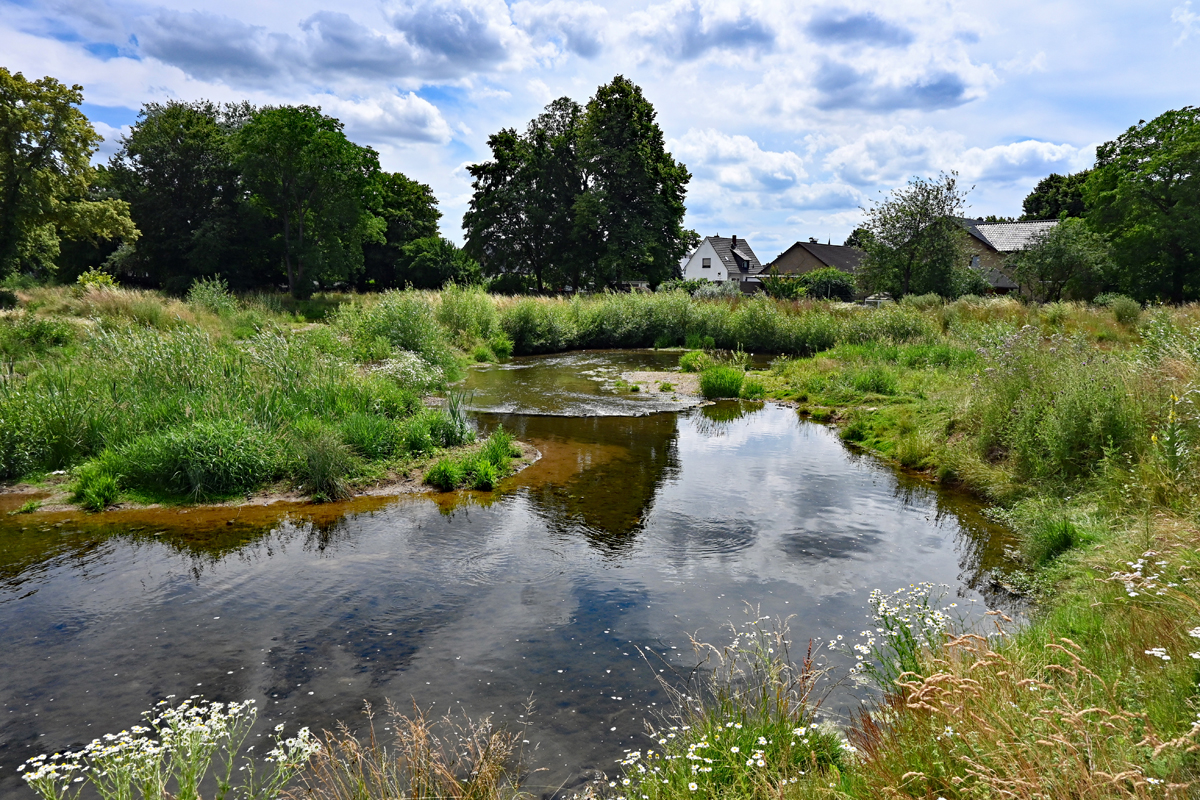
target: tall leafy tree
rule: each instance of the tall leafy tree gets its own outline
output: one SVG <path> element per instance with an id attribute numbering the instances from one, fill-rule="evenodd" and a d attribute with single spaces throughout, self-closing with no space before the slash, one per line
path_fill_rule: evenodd
<path id="1" fill-rule="evenodd" d="M 177 291 L 184 291 L 195 278 L 221 273 L 234 285 L 248 286 L 266 282 L 260 262 L 263 248 L 253 245 L 265 235 L 259 216 L 243 199 L 232 139 L 241 118 L 240 106 L 223 109 L 210 101 L 148 103 L 109 163 L 110 184 L 130 204 L 131 214 L 142 233 L 134 254 L 123 261 L 127 269 L 135 270 L 153 282 Z"/>
<path id="2" fill-rule="evenodd" d="M 1109 277 L 1111 270 L 1111 259 L 1108 245 L 1102 236 L 1090 230 L 1081 218 L 1065 218 L 1057 225 L 1036 235 L 1030 246 L 1025 250 L 1014 254 L 1009 261 L 1013 276 L 1020 285 L 1038 300 L 1052 302 L 1068 297 L 1078 299 L 1090 299 L 1096 295 Z"/>
<path id="3" fill-rule="evenodd" d="M 945 296 L 955 296 L 963 284 L 962 271 L 966 269 L 966 233 L 959 221 L 965 211 L 967 190 L 960 189 L 956 173 L 941 173 L 937 179 L 914 178 L 904 187 L 893 190 L 888 197 L 866 210 L 865 235 L 858 236 L 859 244 L 866 252 L 859 272 L 861 281 L 870 291 L 887 292 L 897 297 L 911 294 L 936 293 Z"/>
<path id="4" fill-rule="evenodd" d="M 623 280 L 643 279 L 655 284 L 676 276 L 679 261 L 694 238 L 683 226 L 686 190 L 691 174 L 666 151 L 662 132 L 656 121 L 656 112 L 638 86 L 619 74 L 608 84 L 600 87 L 587 106 L 581 141 L 581 152 L 588 179 L 588 189 L 575 205 L 576 224 L 595 242 L 595 283 L 611 285 Z"/>
<path id="5" fill-rule="evenodd" d="M 374 150 L 351 143 L 342 131 L 342 123 L 311 106 L 285 106 L 260 109 L 238 132 L 237 145 L 243 179 L 253 201 L 273 220 L 290 293 L 300 298 L 311 294 L 315 279 L 329 282 L 349 279 L 362 267 L 362 242 L 382 240 L 385 222 L 371 213 L 369 192 L 377 185 L 378 157 Z"/>
<path id="6" fill-rule="evenodd" d="M 579 152 L 579 139 L 584 109 L 569 98 L 559 98 L 529 124 L 524 135 L 507 128 L 489 138 L 492 160 L 468 167 L 474 179 L 472 200 L 464 221 L 467 252 L 481 263 L 488 275 L 523 274 L 532 277 L 539 292 L 549 283 L 580 288 L 590 277 L 587 266 L 596 260 L 585 245 L 589 235 L 576 224 L 575 206 L 588 184 Z"/>
<path id="7" fill-rule="evenodd" d="M 1139 299 L 1164 299 L 1176 303 L 1200 297 L 1200 109 L 1190 106 L 1165 113 L 1148 122 L 1142 121 L 1097 149 L 1096 167 L 1086 182 L 1087 220 L 1094 229 L 1109 235 L 1120 270 L 1119 279 L 1123 289 Z"/>
<path id="8" fill-rule="evenodd" d="M 1066 176 L 1055 173 L 1043 178 L 1029 195 L 1023 200 L 1023 214 L 1020 220 L 1047 220 L 1082 217 L 1086 211 L 1084 189 L 1090 170 L 1084 170 Z"/>
<path id="9" fill-rule="evenodd" d="M 130 218 L 128 205 L 118 199 L 89 196 L 89 187 L 97 174 L 89 161 L 101 139 L 78 106 L 83 102 L 82 87 L 77 84 L 69 87 L 48 76 L 33 82 L 0 66 L 0 276 L 22 268 L 50 271 L 59 252 L 61 238 L 94 240 L 98 238 L 134 240 L 139 233 Z"/>
<path id="10" fill-rule="evenodd" d="M 405 253 L 405 247 L 418 240 L 437 237 L 441 212 L 437 209 L 438 202 L 430 186 L 411 179 L 400 173 L 380 172 L 369 210 L 385 224 L 381 241 L 368 242 L 363 246 L 364 270 L 361 282 L 362 286 L 378 289 L 402 287 L 405 283 L 409 257 Z"/>
<path id="11" fill-rule="evenodd" d="M 404 283 L 419 289 L 438 289 L 451 282 L 463 285 L 479 283 L 482 277 L 479 265 L 463 250 L 447 239 L 437 236 L 431 236 L 412 241 L 404 246 L 405 265 L 403 274 Z"/>

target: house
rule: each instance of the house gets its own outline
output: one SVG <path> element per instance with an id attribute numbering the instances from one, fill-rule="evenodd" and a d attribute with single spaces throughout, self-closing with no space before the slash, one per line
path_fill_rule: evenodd
<path id="1" fill-rule="evenodd" d="M 782 274 L 802 274 L 818 269 L 832 267 L 853 275 L 857 273 L 863 257 L 863 251 L 853 247 L 820 243 L 811 237 L 808 242 L 797 242 L 776 258 L 769 266 Z"/>
<path id="2" fill-rule="evenodd" d="M 706 237 L 683 265 L 682 273 L 685 280 L 703 279 L 713 282 L 737 281 L 743 292 L 751 293 L 761 289 L 759 274 L 765 269 L 746 240 L 735 235 L 730 238 L 715 236 Z"/>
<path id="3" fill-rule="evenodd" d="M 1051 229 L 1058 224 L 1058 220 L 988 223 L 979 219 L 960 219 L 959 221 L 969 234 L 967 249 L 970 255 L 970 265 L 981 272 L 997 294 L 1005 294 L 1018 290 L 1019 286 L 1008 274 L 1005 263 L 1006 257 L 1010 254 L 1028 249 L 1036 240 L 1039 235 Z"/>

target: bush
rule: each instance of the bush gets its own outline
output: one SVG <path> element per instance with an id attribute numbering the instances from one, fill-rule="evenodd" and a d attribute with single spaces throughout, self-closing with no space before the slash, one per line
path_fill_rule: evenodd
<path id="1" fill-rule="evenodd" d="M 738 368 L 722 365 L 707 367 L 700 375 L 700 388 L 703 395 L 706 399 L 729 398 L 738 398 L 744 379 L 744 372 Z"/>
<path id="2" fill-rule="evenodd" d="M 15 292 L 5 288 L 0 288 L 0 310 L 7 310 L 16 308 L 18 304 L 18 298 Z"/>
<path id="3" fill-rule="evenodd" d="M 711 350 L 715 348 L 715 339 L 711 336 L 694 333 L 688 333 L 685 338 L 684 346 L 690 350 Z"/>
<path id="4" fill-rule="evenodd" d="M 504 360 L 510 358 L 513 352 L 514 347 L 513 342 L 503 331 L 496 331 L 489 340 L 488 345 L 493 354 L 500 360 Z"/>
<path id="5" fill-rule="evenodd" d="M 119 288 L 119 284 L 112 275 L 93 266 L 79 275 L 76 281 L 77 288 L 84 291 L 91 289 L 112 289 Z"/>
<path id="6" fill-rule="evenodd" d="M 428 364 L 439 368 L 447 378 L 452 379 L 459 374 L 459 362 L 448 339 L 446 331 L 439 322 L 431 299 L 428 294 L 411 290 L 386 292 L 372 305 L 353 303 L 343 305 L 333 312 L 331 324 L 334 330 L 347 336 L 354 345 L 357 360 L 367 361 L 380 359 L 378 343 L 384 341 L 391 349 L 413 352 Z"/>
<path id="7" fill-rule="evenodd" d="M 939 308 L 944 305 L 944 301 L 942 297 L 934 292 L 922 295 L 907 295 L 902 298 L 900 302 L 901 306 L 907 307 L 919 310 L 927 310 L 935 308 Z"/>
<path id="8" fill-rule="evenodd" d="M 831 299 L 852 302 L 857 291 L 855 276 L 832 267 L 827 267 L 800 274 L 798 279 L 799 283 L 806 291 L 807 296 L 818 299 Z"/>
<path id="9" fill-rule="evenodd" d="M 707 368 L 715 364 L 715 360 L 709 355 L 702 351 L 693 350 L 685 353 L 681 356 L 679 364 L 682 371 L 686 373 L 693 373 L 702 372 Z"/>
<path id="10" fill-rule="evenodd" d="M 1141 306 L 1137 301 L 1127 297 L 1117 297 L 1108 305 L 1118 323 L 1131 327 L 1136 326 L 1141 316 L 1142 310 Z"/>
<path id="11" fill-rule="evenodd" d="M 512 457 L 519 455 L 520 451 L 514 445 L 512 436 L 499 426 L 489 437 L 479 451 L 458 457 L 441 458 L 426 474 L 424 482 L 442 491 L 451 491 L 464 486 L 475 489 L 488 491 L 493 489 L 502 477 L 508 473 Z"/>
<path id="12" fill-rule="evenodd" d="M 237 310 L 237 300 L 229 293 L 227 283 L 218 276 L 210 278 L 198 278 L 194 280 L 187 294 L 187 302 L 193 306 L 222 317 L 232 316 Z"/>
<path id="13" fill-rule="evenodd" d="M 722 299 L 739 298 L 743 296 L 737 281 L 712 282 L 706 281 L 693 292 L 693 297 L 703 299 Z"/>
<path id="14" fill-rule="evenodd" d="M 690 295 L 702 286 L 708 282 L 707 279 L 681 279 L 675 278 L 663 282 L 656 288 L 656 292 L 663 293 L 674 291 L 683 291 Z"/>
<path id="15" fill-rule="evenodd" d="M 424 478 L 424 482 L 444 492 L 453 491 L 464 483 L 465 475 L 464 463 L 458 459 L 447 457 L 439 460 L 432 468 L 428 470 Z"/>

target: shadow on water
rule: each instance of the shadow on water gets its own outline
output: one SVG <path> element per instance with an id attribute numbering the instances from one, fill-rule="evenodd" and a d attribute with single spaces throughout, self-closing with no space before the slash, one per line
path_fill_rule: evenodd
<path id="1" fill-rule="evenodd" d="M 604 394 L 604 373 L 642 363 L 660 370 L 678 354 L 590 354 L 577 361 L 545 358 L 551 377 L 539 375 L 537 358 L 487 375 L 519 374 L 535 396 L 572 369 L 591 371 L 570 390 L 596 413 L 577 417 L 516 411 L 478 413 L 482 430 L 501 424 L 542 451 L 543 459 L 503 483 L 498 492 L 357 499 L 341 504 L 130 510 L 98 515 L 44 514 L 0 518 L 0 766 L 0 795 L 17 793 L 16 766 L 31 755 L 77 745 L 135 722 L 140 712 L 168 694 L 257 700 L 267 720 L 327 727 L 337 720 L 356 721 L 363 701 L 409 703 L 515 722 L 531 694 L 539 707 L 530 733 L 539 789 L 575 784 L 588 769 L 610 770 L 624 748 L 643 746 L 642 722 L 662 709 L 654 668 L 638 657 L 637 646 L 686 667 L 688 633 L 719 640 L 724 623 L 742 618 L 747 605 L 791 621 L 796 637 L 827 639 L 863 629 L 869 592 L 924 580 L 947 584 L 969 616 L 1003 600 L 989 592 L 1008 534 L 983 517 L 978 503 L 848 452 L 832 430 L 799 419 L 793 410 L 766 403 L 725 402 L 683 412 L 622 416 L 609 413 L 628 399 Z M 847 692 L 830 697 L 828 712 L 844 716 L 857 700 Z"/>

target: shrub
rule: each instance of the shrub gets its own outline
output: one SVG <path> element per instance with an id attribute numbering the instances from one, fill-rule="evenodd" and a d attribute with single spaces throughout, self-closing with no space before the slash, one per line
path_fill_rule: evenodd
<path id="1" fill-rule="evenodd" d="M 437 461 L 433 467 L 428 470 L 424 478 L 424 482 L 444 492 L 453 491 L 463 484 L 465 476 L 464 464 L 458 459 L 447 457 Z"/>
<path id="2" fill-rule="evenodd" d="M 413 352 L 428 364 L 437 367 L 450 379 L 458 375 L 459 364 L 448 339 L 446 331 L 439 322 L 430 295 L 412 290 L 386 292 L 372 305 L 351 303 L 340 306 L 332 315 L 331 325 L 333 329 L 347 336 L 355 346 L 358 360 L 374 360 L 378 358 L 378 342 L 385 341 L 392 349 Z"/>
<path id="3" fill-rule="evenodd" d="M 701 299 L 720 299 L 741 298 L 743 294 L 737 282 L 731 280 L 722 282 L 712 282 L 706 281 L 693 292 L 693 297 Z"/>
<path id="4" fill-rule="evenodd" d="M 900 302 L 901 306 L 907 307 L 919 310 L 927 310 L 935 308 L 939 308 L 944 305 L 944 301 L 942 297 L 934 292 L 922 295 L 907 295 L 902 298 Z"/>
<path id="5" fill-rule="evenodd" d="M 715 364 L 715 360 L 709 355 L 702 351 L 690 351 L 681 355 L 679 364 L 682 371 L 686 373 L 691 373 L 702 372 L 707 368 Z"/>
<path id="6" fill-rule="evenodd" d="M 198 278 L 194 280 L 187 294 L 187 303 L 221 317 L 231 317 L 237 310 L 237 300 L 229 293 L 227 283 L 218 276 L 210 278 Z"/>
<path id="7" fill-rule="evenodd" d="M 512 355 L 514 346 L 512 340 L 502 331 L 496 331 L 489 340 L 488 345 L 491 350 L 497 358 L 502 360 L 507 359 Z"/>
<path id="8" fill-rule="evenodd" d="M 496 356 L 493 352 L 487 345 L 480 344 L 473 347 L 471 353 L 472 359 L 478 363 L 487 363 L 497 361 Z"/>
<path id="9" fill-rule="evenodd" d="M 513 352 L 520 354 L 532 354 L 564 350 L 577 345 L 577 327 L 573 318 L 571 306 L 561 301 L 540 300 L 533 298 L 522 298 L 506 311 L 501 320 L 505 333 L 513 344 Z"/>
<path id="10" fill-rule="evenodd" d="M 0 288 L 0 310 L 7 310 L 16 308 L 18 304 L 18 298 L 16 293 L 6 288 Z"/>
<path id="11" fill-rule="evenodd" d="M 92 267 L 82 273 L 77 277 L 76 284 L 78 289 L 85 291 L 89 289 L 112 289 L 119 288 L 119 284 L 112 275 L 95 267 Z"/>
<path id="12" fill-rule="evenodd" d="M 684 346 L 690 350 L 711 350 L 715 348 L 715 339 L 711 336 L 694 333 L 688 333 L 685 338 Z"/>
<path id="13" fill-rule="evenodd" d="M 445 328 L 465 342 L 490 339 L 499 332 L 499 316 L 493 301 L 481 286 L 460 286 L 450 281 L 439 294 L 440 300 L 437 311 L 437 319 Z"/>
<path id="14" fill-rule="evenodd" d="M 700 388 L 703 395 L 706 399 L 729 398 L 738 398 L 744 379 L 744 372 L 738 368 L 722 365 L 707 367 L 700 375 Z"/>
<path id="15" fill-rule="evenodd" d="M 680 291 L 692 294 L 703 285 L 707 283 L 707 279 L 683 279 L 675 278 L 663 282 L 656 288 L 656 292 L 663 293 L 675 291 Z"/>
<path id="16" fill-rule="evenodd" d="M 1136 326 L 1140 318 L 1142 311 L 1141 305 L 1137 301 L 1127 297 L 1117 297 L 1108 305 L 1118 323 L 1131 327 Z"/>
<path id="17" fill-rule="evenodd" d="M 106 465 L 94 462 L 89 462 L 78 469 L 77 478 L 72 490 L 72 499 L 87 510 L 101 512 L 117 502 L 120 492 L 118 478 L 110 473 Z"/>
<path id="18" fill-rule="evenodd" d="M 857 289 L 856 281 L 853 275 L 831 267 L 826 267 L 801 274 L 798 279 L 799 284 L 806 290 L 807 296 L 818 299 L 832 299 L 850 302 L 854 300 Z"/>

